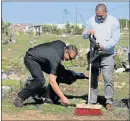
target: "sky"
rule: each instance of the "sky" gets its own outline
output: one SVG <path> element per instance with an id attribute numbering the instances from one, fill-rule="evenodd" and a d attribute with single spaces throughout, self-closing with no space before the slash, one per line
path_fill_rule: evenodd
<path id="1" fill-rule="evenodd" d="M 12 24 L 19 23 L 27 23 L 42 24 L 49 23 L 58 24 L 62 24 L 66 22 L 66 18 L 72 23 L 76 23 L 76 10 L 78 10 L 77 17 L 77 23 L 82 23 L 83 25 L 83 21 L 85 21 L 91 16 L 95 14 L 95 8 L 97 4 L 102 3 L 100 2 L 2 2 L 2 17 L 4 21 L 14 23 Z M 129 19 L 129 2 L 101 2 L 103 3 L 107 6 L 108 14 L 112 15 L 118 18 L 125 18 Z M 68 13 L 65 18 L 64 11 L 66 8 Z M 82 19 L 81 17 L 82 15 Z"/>

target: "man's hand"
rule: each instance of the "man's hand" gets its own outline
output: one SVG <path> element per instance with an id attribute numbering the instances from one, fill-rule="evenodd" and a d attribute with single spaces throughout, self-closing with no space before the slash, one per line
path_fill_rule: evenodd
<path id="1" fill-rule="evenodd" d="M 85 77 L 85 79 L 89 79 L 89 76 L 88 75 L 90 74 L 84 73 Z"/>
<path id="2" fill-rule="evenodd" d="M 103 50 L 104 49 L 103 45 L 99 43 L 99 50 Z"/>
<path id="3" fill-rule="evenodd" d="M 66 98 L 60 89 L 56 81 L 56 77 L 57 78 L 55 75 L 51 74 L 49 76 L 50 80 L 50 84 L 52 88 L 55 92 L 61 99 L 64 104 L 70 104 L 69 100 Z"/>
<path id="4" fill-rule="evenodd" d="M 66 105 L 70 104 L 69 100 L 65 97 L 60 100 Z"/>
<path id="5" fill-rule="evenodd" d="M 95 31 L 91 29 L 89 29 L 87 33 L 88 35 L 93 34 L 94 36 L 95 32 Z"/>

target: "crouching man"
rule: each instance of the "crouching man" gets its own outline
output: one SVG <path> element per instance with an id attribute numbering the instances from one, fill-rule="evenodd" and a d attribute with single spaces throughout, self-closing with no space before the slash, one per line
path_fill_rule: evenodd
<path id="1" fill-rule="evenodd" d="M 57 75 L 57 70 L 60 65 L 61 65 L 61 61 L 66 61 L 74 59 L 77 56 L 78 52 L 76 46 L 72 45 L 65 46 L 67 45 L 63 42 L 59 40 L 58 40 L 47 43 L 45 43 L 35 46 L 34 48 L 30 48 L 26 53 L 25 57 L 24 58 L 24 63 L 32 76 L 34 79 L 34 81 L 26 87 L 21 90 L 18 94 L 15 100 L 14 104 L 16 107 L 20 107 L 24 106 L 23 103 L 23 102 L 33 94 L 40 88 L 44 85 L 46 81 L 44 77 L 43 72 L 49 74 L 49 82 L 51 86 L 54 91 L 61 99 L 61 101 L 65 104 L 70 104 L 69 100 L 67 99 L 60 89 L 56 81 Z"/>
<path id="2" fill-rule="evenodd" d="M 50 84 L 47 85 L 49 86 L 44 86 L 38 89 L 32 96 L 32 97 L 36 102 L 37 103 L 52 103 L 57 104 L 60 98 L 59 97 L 53 90 Z M 88 79 L 88 77 L 83 73 L 77 73 L 71 70 L 64 69 L 66 68 L 62 65 L 57 69 L 57 77 L 56 81 L 58 85 L 61 83 L 67 84 L 70 85 L 74 83 L 74 81 L 75 83 L 77 79 Z M 32 78 L 30 79 L 28 79 L 25 84 L 25 88 L 26 87 L 35 80 Z"/>

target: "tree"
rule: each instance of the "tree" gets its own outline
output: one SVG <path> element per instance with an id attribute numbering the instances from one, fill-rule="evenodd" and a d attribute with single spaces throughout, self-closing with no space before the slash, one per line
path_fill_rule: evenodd
<path id="1" fill-rule="evenodd" d="M 56 33 L 57 34 L 59 35 L 62 34 L 62 30 L 59 28 L 57 28 Z"/>
<path id="2" fill-rule="evenodd" d="M 57 29 L 57 25 L 52 25 L 51 28 L 51 32 L 52 34 L 56 34 Z"/>
<path id="3" fill-rule="evenodd" d="M 72 25 L 71 26 L 72 31 L 71 29 L 72 33 L 73 34 L 77 34 L 77 33 L 79 30 L 79 26 L 76 24 Z"/>
<path id="4" fill-rule="evenodd" d="M 51 32 L 51 25 L 45 24 L 44 24 L 42 28 L 42 29 L 44 33 Z"/>
<path id="5" fill-rule="evenodd" d="M 71 26 L 69 22 L 68 21 L 65 25 L 66 33 L 70 34 L 71 32 Z"/>
<path id="6" fill-rule="evenodd" d="M 70 22 L 68 20 L 68 15 L 69 13 L 67 9 L 64 9 L 63 15 L 64 13 L 63 18 L 65 22 L 66 23 Z"/>
<path id="7" fill-rule="evenodd" d="M 2 33 L 4 33 L 4 21 L 2 17 Z"/>
<path id="8" fill-rule="evenodd" d="M 124 19 L 119 19 L 121 29 L 122 29 L 126 27 L 126 20 L 127 22 L 127 26 L 129 29 L 130 21 L 130 20 Z"/>
<path id="9" fill-rule="evenodd" d="M 9 28 L 11 24 L 10 22 L 4 22 L 3 17 L 2 20 L 2 33 L 5 33 L 9 31 Z"/>

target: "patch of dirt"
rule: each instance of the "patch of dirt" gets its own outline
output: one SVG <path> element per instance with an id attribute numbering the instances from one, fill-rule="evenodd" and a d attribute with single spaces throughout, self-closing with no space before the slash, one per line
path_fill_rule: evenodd
<path id="1" fill-rule="evenodd" d="M 67 115 L 69 116 L 61 115 L 59 116 L 55 114 L 41 114 L 40 111 L 34 110 L 27 110 L 25 111 L 24 111 L 20 113 L 10 114 L 3 112 L 2 113 L 2 120 L 128 120 L 128 116 L 126 113 L 126 116 L 122 116 L 118 114 L 117 114 L 114 112 L 106 112 L 108 111 L 103 112 L 103 116 L 77 116 L 73 114 Z"/>
<path id="2" fill-rule="evenodd" d="M 40 113 L 40 111 L 31 110 L 27 110 L 25 111 L 20 113 L 14 114 L 8 114 L 4 112 L 2 112 L 2 120 L 57 120 L 58 118 L 54 115 L 50 114 L 44 115 Z"/>

